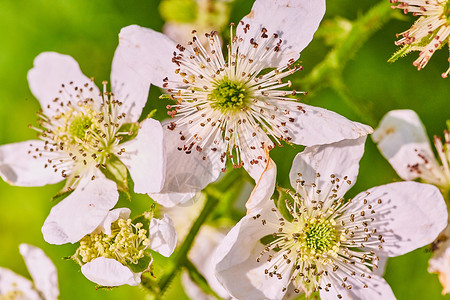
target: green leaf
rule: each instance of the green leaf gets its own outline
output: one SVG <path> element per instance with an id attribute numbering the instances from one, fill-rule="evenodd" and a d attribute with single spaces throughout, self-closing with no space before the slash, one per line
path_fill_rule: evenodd
<path id="1" fill-rule="evenodd" d="M 149 253 L 145 252 L 144 258 L 143 256 L 141 259 L 140 258 L 137 264 L 129 264 L 126 266 L 130 268 L 132 272 L 137 273 L 143 272 L 147 270 L 149 267 L 153 259 Z"/>

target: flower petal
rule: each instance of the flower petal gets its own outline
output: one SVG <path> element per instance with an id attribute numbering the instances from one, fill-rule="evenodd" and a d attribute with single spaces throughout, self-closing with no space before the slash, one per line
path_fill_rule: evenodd
<path id="1" fill-rule="evenodd" d="M 33 279 L 35 287 L 41 292 L 45 299 L 50 300 L 54 299 L 58 299 L 59 293 L 58 282 L 58 278 L 56 268 L 52 262 L 48 257 L 41 249 L 31 245 L 27 244 L 20 244 L 19 248 L 20 252 L 24 259 L 30 274 Z"/>
<path id="2" fill-rule="evenodd" d="M 153 193 L 149 195 L 160 204 L 169 207 L 185 202 L 189 200 L 209 184 L 218 178 L 225 163 L 220 157 L 220 153 L 212 151 L 206 151 L 200 152 L 192 148 L 191 154 L 186 154 L 185 151 L 181 151 L 177 148 L 182 147 L 182 143 L 179 132 L 188 132 L 188 126 L 177 126 L 176 130 L 171 130 L 167 128 L 171 121 L 167 121 L 162 123 L 164 134 L 164 140 L 166 156 L 166 170 L 164 186 L 160 193 L 157 194 Z"/>
<path id="3" fill-rule="evenodd" d="M 252 192 L 247 202 L 246 201 L 247 214 L 251 214 L 257 212 L 270 202 L 271 205 L 271 197 L 274 192 L 276 183 L 277 168 L 275 164 L 271 158 L 264 172 L 261 177 L 256 183 L 255 187 Z"/>
<path id="4" fill-rule="evenodd" d="M 143 71 L 142 69 L 141 71 L 142 65 L 138 60 L 126 61 L 125 57 L 129 57 L 127 52 L 130 48 L 123 45 L 126 43 L 119 43 L 114 55 L 111 70 L 111 87 L 116 99 L 123 103 L 122 104 L 121 108 L 126 114 L 126 122 L 137 122 L 147 101 L 150 85 L 150 81 L 140 75 Z"/>
<path id="5" fill-rule="evenodd" d="M 116 185 L 113 181 L 106 179 L 104 175 L 98 172 L 94 181 L 91 178 L 83 177 L 75 190 L 69 196 L 52 208 L 49 215 L 45 221 L 42 230 L 45 239 L 48 243 L 55 244 L 73 243 L 78 242 L 81 238 L 95 230 L 107 215 L 110 209 L 114 207 L 119 198 Z"/>
<path id="6" fill-rule="evenodd" d="M 134 190 L 138 193 L 155 193 L 161 191 L 164 182 L 165 168 L 165 157 L 163 139 L 163 131 L 161 125 L 158 121 L 151 119 L 146 119 L 141 123 L 141 127 L 136 137 L 132 140 L 121 145 L 126 151 L 120 156 L 120 160 L 126 165 L 134 182 Z"/>
<path id="7" fill-rule="evenodd" d="M 352 203 L 346 210 L 351 211 L 353 205 L 359 205 L 365 198 L 373 207 L 374 213 L 369 215 L 376 220 L 371 224 L 377 229 L 377 235 L 383 236 L 384 242 L 381 244 L 382 248 L 378 250 L 378 245 L 374 245 L 376 251 L 382 256 L 396 256 L 401 255 L 433 242 L 438 235 L 447 225 L 447 210 L 445 202 L 440 192 L 435 186 L 414 182 L 398 182 L 372 188 L 357 195 Z"/>
<path id="8" fill-rule="evenodd" d="M 127 284 L 131 286 L 137 286 L 141 281 L 140 277 L 142 273 L 134 273 L 127 267 L 115 260 L 110 258 L 99 257 L 87 263 L 81 267 L 81 271 L 85 277 L 89 280 L 102 286 L 118 286 Z"/>
<path id="9" fill-rule="evenodd" d="M 128 208 L 119 208 L 109 211 L 108 213 L 102 222 L 93 232 L 94 233 L 100 233 L 100 232 L 104 233 L 108 235 L 111 235 L 111 224 L 120 218 L 123 219 L 128 219 L 131 212 L 132 211 Z"/>
<path id="10" fill-rule="evenodd" d="M 294 122 L 286 122 L 286 128 L 293 138 L 290 142 L 301 145 L 308 146 L 321 145 L 333 143 L 346 139 L 355 139 L 364 136 L 373 132 L 371 127 L 360 123 L 351 121 L 344 117 L 334 112 L 321 108 L 298 103 L 291 101 L 277 101 L 280 108 L 283 107 L 289 111 L 289 116 L 293 118 Z"/>
<path id="11" fill-rule="evenodd" d="M 23 294 L 23 299 L 32 300 L 42 300 L 39 294 L 33 287 L 33 283 L 29 280 L 19 275 L 8 269 L 0 267 L 0 291 L 2 296 L 9 293 L 18 292 Z"/>
<path id="12" fill-rule="evenodd" d="M 97 99 L 100 93 L 94 82 L 83 74 L 77 62 L 70 56 L 52 52 L 43 52 L 35 58 L 33 68 L 29 71 L 27 76 L 30 89 L 35 97 L 39 100 L 43 111 L 48 116 L 55 114 L 57 107 L 53 101 L 56 98 L 62 98 L 70 100 L 73 96 L 80 95 L 82 99 L 86 99 L 90 98 Z"/>
<path id="13" fill-rule="evenodd" d="M 289 176 L 292 187 L 306 199 L 313 199 L 326 202 L 330 194 L 336 194 L 336 200 L 341 197 L 353 186 L 356 181 L 359 169 L 359 163 L 363 155 L 366 135 L 357 139 L 345 140 L 335 143 L 329 145 L 325 145 L 308 147 L 294 158 L 293 164 Z M 333 183 L 337 178 L 341 181 L 339 184 Z M 316 195 L 317 190 L 321 190 L 320 194 Z M 319 178 L 317 174 L 321 174 Z M 339 189 L 336 185 L 340 185 Z"/>
<path id="14" fill-rule="evenodd" d="M 323 17 L 325 12 L 325 0 L 256 0 L 250 13 L 242 19 L 237 30 L 237 35 L 245 39 L 242 53 L 245 53 L 246 47 L 251 47 L 250 43 L 250 39 L 260 37 L 262 28 L 267 28 L 269 36 L 275 33 L 277 33 L 282 41 L 281 52 L 272 60 L 267 62 L 267 67 L 278 67 L 286 64 L 291 59 L 296 60 L 300 57 L 300 52 L 309 44 Z M 248 24 L 251 26 L 245 35 L 243 30 L 244 24 Z"/>
<path id="15" fill-rule="evenodd" d="M 340 299 L 358 299 L 365 300 L 380 299 L 395 300 L 396 298 L 391 289 L 389 285 L 383 278 L 376 275 L 371 275 L 370 279 L 367 278 L 361 281 L 355 279 L 355 278 L 348 275 L 345 283 L 347 287 L 351 285 L 351 289 L 345 288 L 341 286 L 342 282 L 335 282 L 330 289 L 328 293 L 325 289 L 320 289 L 320 299 L 324 300 L 331 299 L 329 300 Z M 362 282 L 366 283 L 369 288 L 364 288 Z M 341 297 L 337 296 L 341 294 Z"/>
<path id="16" fill-rule="evenodd" d="M 173 252 L 176 246 L 177 240 L 177 234 L 175 229 L 173 225 L 173 222 L 169 215 L 165 214 L 163 219 L 161 220 L 153 218 L 150 223 L 149 233 L 149 237 L 150 241 L 149 248 L 167 257 L 169 257 Z"/>
<path id="17" fill-rule="evenodd" d="M 42 186 L 48 184 L 53 184 L 63 180 L 64 179 L 60 173 L 56 173 L 52 167 L 44 168 L 48 163 L 47 159 L 51 158 L 49 154 L 44 156 L 29 154 L 28 152 L 33 151 L 37 148 L 44 149 L 44 142 L 39 140 L 31 140 L 22 142 L 9 144 L 0 146 L 0 176 L 7 182 L 12 185 L 23 186 Z"/>
<path id="18" fill-rule="evenodd" d="M 418 177 L 418 173 L 412 172 L 408 166 L 423 162 L 418 153 L 424 154 L 430 163 L 437 164 L 424 127 L 417 114 L 411 110 L 394 110 L 387 113 L 380 122 L 379 126 L 371 136 L 382 154 L 389 162 L 401 178 L 405 180 L 412 180 Z"/>
<path id="19" fill-rule="evenodd" d="M 175 75 L 176 64 L 172 62 L 173 53 L 176 49 L 176 43 L 164 35 L 151 29 L 145 28 L 135 25 L 131 25 L 121 29 L 119 36 L 119 45 L 116 51 L 120 51 L 123 61 L 126 63 L 138 74 L 144 78 L 147 82 L 157 86 L 162 87 L 164 78 Z M 140 80 L 141 83 L 145 82 Z"/>
<path id="20" fill-rule="evenodd" d="M 266 275 L 264 270 L 269 268 L 266 261 L 257 262 L 257 259 L 265 246 L 259 241 L 263 237 L 272 233 L 277 229 L 269 224 L 277 224 L 277 215 L 271 211 L 271 206 L 267 205 L 260 213 L 260 217 L 254 220 L 253 215 L 247 215 L 236 224 L 227 235 L 215 251 L 213 260 L 216 265 L 216 276 L 219 281 L 232 296 L 239 299 L 281 299 L 285 292 L 282 292 L 283 288 L 288 286 L 290 278 L 290 274 L 283 274 L 282 280 Z M 262 218 L 267 221 L 266 226 L 261 225 Z"/>
<path id="21" fill-rule="evenodd" d="M 189 253 L 189 258 L 206 280 L 210 286 L 221 298 L 230 299 L 230 296 L 217 279 L 215 275 L 215 266 L 212 260 L 213 256 L 211 255 L 226 235 L 214 227 L 206 226 L 202 226 L 199 233 L 196 237 L 195 241 Z M 199 299 L 194 293 L 195 292 L 200 293 L 196 295 L 208 299 L 207 295 L 200 291 L 198 291 L 198 288 L 190 279 L 187 275 L 182 281 L 188 295 L 193 299 Z M 188 289 L 186 289 L 186 285 L 188 285 Z M 190 286 L 194 285 L 194 287 Z"/>
<path id="22" fill-rule="evenodd" d="M 437 249 L 433 252 L 433 256 L 429 260 L 428 272 L 433 273 L 437 273 L 440 282 L 443 287 L 442 294 L 446 294 L 450 293 L 450 226 L 447 226 L 445 230 L 441 233 L 437 240 L 440 241 L 437 245 Z"/>

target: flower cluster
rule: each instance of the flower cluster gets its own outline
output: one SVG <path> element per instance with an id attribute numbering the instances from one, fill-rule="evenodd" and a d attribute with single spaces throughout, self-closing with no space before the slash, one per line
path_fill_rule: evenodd
<path id="1" fill-rule="evenodd" d="M 450 201 L 450 133 L 445 131 L 445 142 L 435 136 L 436 160 L 419 117 L 411 110 L 392 111 L 385 116 L 372 137 L 382 153 L 405 181 L 376 186 L 351 197 L 346 195 L 356 182 L 367 136 L 373 132 L 370 126 L 352 121 L 332 111 L 303 103 L 306 92 L 295 89 L 301 67 L 300 54 L 311 41 L 325 14 L 325 0 L 255 0 L 251 12 L 238 22 L 230 24 L 228 45 L 219 32 L 229 15 L 229 3 L 219 0 L 162 0 L 159 9 L 175 35 L 166 35 L 133 24 L 121 29 L 112 64 L 110 83 L 103 80 L 101 90 L 85 75 L 72 57 L 52 52 L 40 53 L 28 75 L 30 89 L 41 105 L 36 126 L 29 126 L 37 132 L 37 139 L 0 146 L 0 176 L 13 186 L 40 186 L 66 181 L 42 227 L 43 239 L 50 244 L 78 244 L 69 258 L 78 265 L 86 278 L 104 288 L 141 284 L 158 298 L 162 294 L 180 268 L 186 268 L 181 277 L 186 291 L 192 298 L 257 299 L 288 299 L 303 293 L 308 298 L 317 293 L 323 299 L 396 299 L 383 275 L 387 258 L 401 255 L 431 243 L 437 250 L 430 262 L 430 272 L 438 272 L 446 293 L 450 290 L 448 259 L 450 255 L 448 216 L 445 200 Z M 447 43 L 450 32 L 450 5 L 445 1 L 392 1 L 399 9 L 421 16 L 412 28 L 402 34 L 400 56 L 416 49 L 422 52 L 413 65 L 423 69 L 435 51 Z M 35 285 L 8 270 L 0 269 L 0 299 L 57 299 L 58 292 L 55 268 L 40 249 L 25 244 L 20 247 Z M 271 154 L 275 146 L 301 145 L 303 150 L 295 156 L 289 175 L 290 188 L 279 186 L 282 180 Z M 169 118 L 160 122 L 142 113 L 152 84 L 161 87 Z M 136 214 L 122 204 L 126 200 L 134 200 L 134 193 L 147 194 L 149 210 Z M 205 37 L 192 30 L 187 44 L 178 41 L 185 33 L 175 22 L 198 25 Z M 243 181 L 229 174 L 241 174 L 256 183 L 250 195 L 246 194 Z M 167 259 L 175 250 L 178 241 L 182 243 L 173 258 Z M 244 201 L 247 213 L 237 209 Z"/>

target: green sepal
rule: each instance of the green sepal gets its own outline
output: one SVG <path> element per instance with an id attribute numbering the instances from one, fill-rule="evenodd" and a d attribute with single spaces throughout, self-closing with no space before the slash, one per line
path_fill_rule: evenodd
<path id="1" fill-rule="evenodd" d="M 198 270 L 192 262 L 188 260 L 186 260 L 184 266 L 188 272 L 188 274 L 190 278 L 203 292 L 212 296 L 216 298 L 217 299 L 221 299 L 214 291 L 209 285 L 205 278 L 204 277 Z"/>
<path id="2" fill-rule="evenodd" d="M 100 167 L 100 169 L 105 176 L 116 183 L 119 191 L 127 192 L 129 191 L 128 184 L 128 171 L 125 165 L 115 156 L 111 156 L 111 157 L 106 164 L 106 168 Z"/>
<path id="3" fill-rule="evenodd" d="M 292 205 L 293 199 L 289 192 L 289 190 L 277 186 L 278 198 L 276 201 L 276 205 L 283 218 L 289 222 L 292 222 L 294 218 L 291 213 L 289 209 L 289 204 Z"/>
<path id="4" fill-rule="evenodd" d="M 400 58 L 406 56 L 409 52 L 413 51 L 412 46 L 413 45 L 405 45 L 398 50 L 389 58 L 388 62 L 394 62 Z"/>
<path id="5" fill-rule="evenodd" d="M 51 201 L 54 202 L 59 202 L 63 200 L 69 196 L 73 191 L 74 190 L 68 190 L 65 188 L 62 190 L 57 194 L 51 198 Z"/>
<path id="6" fill-rule="evenodd" d="M 150 112 L 146 117 L 146 119 L 148 119 L 154 117 L 157 111 L 157 109 L 154 109 L 151 111 Z"/>
<path id="7" fill-rule="evenodd" d="M 151 264 L 153 259 L 152 258 L 150 254 L 146 252 L 144 252 L 144 257 L 140 258 L 137 264 L 127 264 L 127 268 L 128 266 L 132 272 L 137 273 L 143 272 L 147 270 Z"/>
<path id="8" fill-rule="evenodd" d="M 169 94 L 161 94 L 159 97 L 159 99 L 164 100 L 174 100 L 173 96 Z"/>
<path id="9" fill-rule="evenodd" d="M 128 123 L 124 124 L 120 127 L 119 132 L 126 132 L 129 134 L 121 135 L 122 138 L 119 144 L 121 144 L 131 140 L 135 138 L 137 135 L 139 128 L 139 123 Z"/>
<path id="10" fill-rule="evenodd" d="M 96 285 L 97 286 L 94 288 L 99 289 L 110 291 L 113 290 L 113 289 L 119 287 L 117 286 L 106 286 Z"/>
<path id="11" fill-rule="evenodd" d="M 145 212 L 133 218 L 131 222 L 134 224 L 141 223 L 143 224 L 143 228 L 147 230 L 147 237 L 149 237 L 149 232 L 148 228 L 150 227 L 150 223 L 154 216 L 154 212 L 156 207 L 156 204 L 153 203 L 150 208 L 149 211 L 145 211 Z"/>

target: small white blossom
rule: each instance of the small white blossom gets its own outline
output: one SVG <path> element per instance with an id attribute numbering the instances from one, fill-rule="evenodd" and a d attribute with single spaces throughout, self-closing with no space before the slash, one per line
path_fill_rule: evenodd
<path id="1" fill-rule="evenodd" d="M 441 138 L 434 136 L 434 142 L 435 148 L 438 155 L 438 159 L 436 159 L 427 136 L 425 129 L 417 114 L 411 110 L 394 110 L 387 113 L 382 119 L 378 127 L 375 131 L 372 136 L 380 151 L 389 162 L 401 178 L 405 180 L 412 180 L 419 178 L 425 182 L 438 186 L 444 195 L 450 191 L 450 133 L 446 130 L 444 134 L 445 141 L 443 145 Z"/>
<path id="2" fill-rule="evenodd" d="M 295 192 L 280 190 L 276 206 L 271 200 L 275 179 L 274 172 L 264 173 L 251 199 L 253 207 L 249 212 L 230 232 L 218 248 L 215 255 L 217 278 L 232 295 L 239 299 L 282 299 L 290 287 L 298 293 L 304 292 L 307 296 L 314 292 L 319 292 L 322 299 L 395 299 L 393 292 L 377 270 L 380 261 L 385 257 L 401 255 L 432 242 L 447 223 L 447 212 L 444 200 L 435 186 L 413 182 L 401 182 L 375 187 L 346 200 L 342 197 L 355 183 L 364 147 L 365 137 L 354 140 L 346 140 L 329 145 L 308 147 L 295 157 L 289 178 Z"/>
<path id="3" fill-rule="evenodd" d="M 57 273 L 55 267 L 51 261 L 42 250 L 34 246 L 27 244 L 21 244 L 19 247 L 33 281 L 31 281 L 15 273 L 8 269 L 0 268 L 0 299 L 23 300 L 54 300 L 58 299 L 59 294 Z"/>
<path id="4" fill-rule="evenodd" d="M 141 274 L 150 269 L 153 262 L 152 256 L 145 250 L 151 249 L 167 257 L 171 255 L 176 246 L 177 236 L 171 219 L 166 214 L 162 220 L 152 218 L 147 228 L 142 222 L 133 222 L 129 217 L 131 211 L 127 208 L 119 208 L 110 211 L 104 220 L 95 231 L 80 240 L 80 245 L 75 254 L 72 258 L 81 265 L 81 271 L 86 278 L 102 286 L 118 286 L 126 284 L 134 286 L 141 282 Z"/>
<path id="5" fill-rule="evenodd" d="M 38 140 L 33 140 L 0 146 L 0 176 L 10 184 L 21 186 L 40 186 L 66 180 L 64 192 L 74 191 L 52 209 L 42 229 L 46 242 L 57 244 L 78 241 L 81 237 L 95 229 L 118 200 L 117 183 L 122 190 L 126 189 L 127 169 L 134 182 L 135 192 L 142 193 L 160 192 L 164 179 L 164 166 L 163 131 L 160 123 L 152 119 L 146 119 L 140 123 L 137 122 L 147 99 L 149 84 L 140 81 L 135 71 L 140 66 L 130 66 L 124 63 L 122 58 L 124 49 L 118 49 L 115 54 L 111 71 L 112 92 L 107 92 L 107 83 L 103 82 L 103 91 L 99 90 L 92 80 L 83 75 L 77 63 L 72 57 L 52 52 L 41 53 L 34 61 L 34 66 L 28 73 L 28 79 L 31 90 L 41 104 L 42 112 L 39 112 Z"/>
<path id="6" fill-rule="evenodd" d="M 410 13 L 419 17 L 411 27 L 411 28 L 399 34 L 403 37 L 394 44 L 399 46 L 403 46 L 390 60 L 394 60 L 412 51 L 420 51 L 419 58 L 412 63 L 419 70 L 425 67 L 435 52 L 443 47 L 448 43 L 450 36 L 450 2 L 447 0 L 390 0 L 391 3 L 396 3 L 397 5 L 391 7 L 403 10 L 405 14 Z M 442 75 L 443 79 L 447 77 L 450 71 L 450 66 Z"/>
<path id="7" fill-rule="evenodd" d="M 230 31 L 231 39 L 224 57 L 221 43 L 216 32 L 206 34 L 209 46 L 205 48 L 194 31 L 193 40 L 186 45 L 177 44 L 164 35 L 135 25 L 121 29 L 119 47 L 129 48 L 127 60 L 133 65 L 137 60 L 149 67 L 142 75 L 154 84 L 166 89 L 176 104 L 168 106 L 169 112 L 174 118 L 164 123 L 165 136 L 170 142 L 166 148 L 168 161 L 167 166 L 166 184 L 161 194 L 151 196 L 160 203 L 173 205 L 189 198 L 195 190 L 199 190 L 218 177 L 221 171 L 225 171 L 225 163 L 228 158 L 235 167 L 243 166 L 254 179 L 258 180 L 267 163 L 267 152 L 282 141 L 310 146 L 363 136 L 371 132 L 372 128 L 351 121 L 333 112 L 297 102 L 295 96 L 304 92 L 283 89 L 291 86 L 291 82 L 285 78 L 302 68 L 295 64 L 301 52 L 311 40 L 325 12 L 325 1 L 309 0 L 256 0 L 250 13 L 239 22 L 235 33 L 233 24 Z"/>

